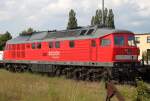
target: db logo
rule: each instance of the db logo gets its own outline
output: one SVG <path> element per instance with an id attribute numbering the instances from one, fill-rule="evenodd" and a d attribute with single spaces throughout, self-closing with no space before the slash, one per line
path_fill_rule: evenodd
<path id="1" fill-rule="evenodd" d="M 52 57 L 50 58 L 58 59 L 60 56 L 60 52 L 58 51 L 49 51 L 48 54 L 48 56 Z"/>

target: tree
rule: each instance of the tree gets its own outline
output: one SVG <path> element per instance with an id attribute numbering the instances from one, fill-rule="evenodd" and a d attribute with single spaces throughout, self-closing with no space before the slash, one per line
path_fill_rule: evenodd
<path id="1" fill-rule="evenodd" d="M 108 17 L 108 10 L 109 9 L 105 8 L 104 13 L 104 25 L 107 25 L 107 21 L 106 21 Z"/>
<path id="2" fill-rule="evenodd" d="M 21 35 L 25 35 L 27 32 L 28 31 L 24 30 L 19 34 Z"/>
<path id="3" fill-rule="evenodd" d="M 110 28 L 115 28 L 114 21 L 114 15 L 112 9 L 110 9 L 109 12 L 106 22 L 107 25 L 106 26 Z"/>
<path id="4" fill-rule="evenodd" d="M 101 24 L 102 20 L 102 12 L 99 8 L 97 11 L 96 9 L 96 13 L 94 17 L 93 15 L 91 22 L 91 25 L 96 25 Z"/>
<path id="5" fill-rule="evenodd" d="M 34 32 L 33 27 L 32 29 L 31 27 L 27 29 L 27 33 L 31 33 Z"/>
<path id="6" fill-rule="evenodd" d="M 76 14 L 74 10 L 72 8 L 69 13 L 69 19 L 67 27 L 67 29 L 72 29 L 77 28 L 78 24 L 77 23 Z"/>
<path id="7" fill-rule="evenodd" d="M 150 97 L 149 88 L 146 83 L 141 80 L 137 80 L 136 83 L 137 81 L 136 93 L 136 97 L 135 95 L 134 101 L 149 101 Z"/>
<path id="8" fill-rule="evenodd" d="M 106 9 L 105 7 L 104 14 L 104 25 L 107 27 L 111 28 L 115 28 L 114 21 L 114 17 L 113 10 L 111 9 L 109 9 L 109 13 L 107 7 Z M 91 25 L 97 25 L 102 24 L 102 11 L 103 10 L 99 9 L 97 10 L 96 11 L 95 17 L 94 15 L 91 20 Z"/>
<path id="9" fill-rule="evenodd" d="M 0 50 L 3 50 L 5 46 L 7 41 L 11 39 L 12 39 L 12 36 L 11 35 L 7 30 L 6 33 L 0 36 Z"/>
<path id="10" fill-rule="evenodd" d="M 150 61 L 150 52 L 148 51 L 144 51 L 142 54 L 142 60 L 146 62 L 148 65 L 148 61 Z"/>
<path id="11" fill-rule="evenodd" d="M 102 11 L 101 10 L 97 10 L 96 12 L 95 21 L 94 22 L 96 25 L 101 23 L 102 19 Z"/>
<path id="12" fill-rule="evenodd" d="M 32 28 L 31 27 L 26 30 L 24 30 L 19 34 L 22 35 L 29 35 L 33 33 L 33 32 L 37 32 Z"/>

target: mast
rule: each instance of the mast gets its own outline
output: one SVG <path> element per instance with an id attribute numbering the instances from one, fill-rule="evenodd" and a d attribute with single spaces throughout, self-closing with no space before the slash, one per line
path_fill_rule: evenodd
<path id="1" fill-rule="evenodd" d="M 102 0 L 102 25 L 104 25 L 104 0 Z"/>

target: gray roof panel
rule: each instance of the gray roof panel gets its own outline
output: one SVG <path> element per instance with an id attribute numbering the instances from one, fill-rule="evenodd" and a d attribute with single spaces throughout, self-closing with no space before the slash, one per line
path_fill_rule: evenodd
<path id="1" fill-rule="evenodd" d="M 80 35 L 78 35 L 80 32 L 80 30 L 71 30 L 69 31 L 62 31 L 52 32 L 48 32 L 47 37 L 45 39 L 59 38 L 73 37 L 76 37 Z"/>
<path id="2" fill-rule="evenodd" d="M 56 40 L 70 40 L 81 39 L 96 38 L 100 37 L 113 33 L 132 33 L 132 32 L 124 30 L 118 30 L 105 28 L 91 27 L 87 27 L 85 28 L 77 29 L 69 30 L 57 31 L 53 31 L 37 32 L 30 35 L 24 36 L 26 35 L 22 36 L 18 36 L 18 37 L 8 41 L 7 43 L 11 44 L 22 43 L 37 42 L 45 41 Z M 91 29 L 94 29 L 93 33 L 89 35 L 86 35 L 88 31 L 89 30 Z M 87 30 L 87 31 L 83 36 L 81 35 L 80 34 L 82 30 Z"/>
<path id="3" fill-rule="evenodd" d="M 29 40 L 31 36 L 27 35 L 29 36 L 19 36 L 8 41 L 7 42 L 7 43 L 12 44 L 21 42 L 25 42 Z"/>
<path id="4" fill-rule="evenodd" d="M 46 37 L 48 33 L 46 32 L 38 32 L 36 33 L 37 32 L 33 33 L 29 40 L 31 41 L 32 40 L 42 40 Z"/>
<path id="5" fill-rule="evenodd" d="M 97 29 L 97 31 L 95 33 L 96 36 L 100 37 L 113 33 L 132 33 L 132 32 L 125 30 L 118 30 L 105 28 L 100 28 L 102 29 Z"/>

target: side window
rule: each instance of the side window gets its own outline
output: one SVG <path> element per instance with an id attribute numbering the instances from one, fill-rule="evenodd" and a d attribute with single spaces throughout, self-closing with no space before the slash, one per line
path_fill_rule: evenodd
<path id="1" fill-rule="evenodd" d="M 137 44 L 140 43 L 140 37 L 135 37 L 135 40 Z"/>
<path id="2" fill-rule="evenodd" d="M 49 48 L 53 48 L 53 42 L 49 42 Z"/>
<path id="3" fill-rule="evenodd" d="M 69 47 L 72 48 L 76 47 L 75 46 L 75 45 L 74 41 L 70 41 L 69 43 Z"/>
<path id="4" fill-rule="evenodd" d="M 86 32 L 87 30 L 82 30 L 80 34 L 82 37 Z"/>
<path id="5" fill-rule="evenodd" d="M 150 43 L 150 36 L 147 36 L 147 43 Z"/>
<path id="6" fill-rule="evenodd" d="M 104 46 L 110 46 L 111 42 L 110 39 L 102 39 L 100 42 L 102 43 L 99 45 Z"/>
<path id="7" fill-rule="evenodd" d="M 87 35 L 91 35 L 94 30 L 95 29 L 90 29 L 87 33 Z"/>
<path id="8" fill-rule="evenodd" d="M 91 45 L 92 47 L 96 47 L 96 41 L 95 40 L 91 40 Z"/>
<path id="9" fill-rule="evenodd" d="M 35 49 L 35 43 L 32 43 L 32 49 Z"/>
<path id="10" fill-rule="evenodd" d="M 37 43 L 37 48 L 40 49 L 41 49 L 41 43 Z"/>
<path id="11" fill-rule="evenodd" d="M 61 42 L 57 41 L 55 43 L 55 48 L 60 48 L 60 43 Z"/>
<path id="12" fill-rule="evenodd" d="M 121 46 L 125 45 L 125 38 L 122 36 L 115 36 L 114 41 L 115 45 Z"/>

